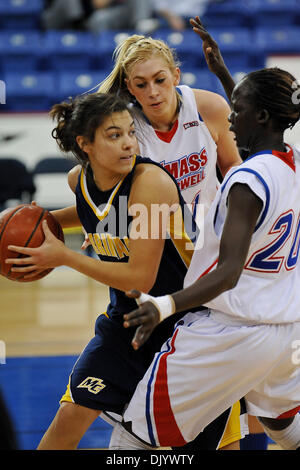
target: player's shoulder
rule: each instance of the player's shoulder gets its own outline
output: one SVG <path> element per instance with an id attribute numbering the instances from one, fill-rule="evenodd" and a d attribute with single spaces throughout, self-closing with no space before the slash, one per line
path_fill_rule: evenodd
<path id="1" fill-rule="evenodd" d="M 159 164 L 156 164 L 149 162 L 145 163 L 140 163 L 136 165 L 133 180 L 133 187 L 137 192 L 146 194 L 147 193 L 152 195 L 156 199 L 169 199 L 169 195 L 173 199 L 177 197 L 177 188 L 175 182 L 167 171 L 162 168 Z"/>
<path id="2" fill-rule="evenodd" d="M 75 165 L 68 173 L 68 183 L 72 191 L 75 192 L 75 191 L 77 184 L 79 175 L 82 169 L 82 166 L 78 164 L 79 165 Z"/>
<path id="3" fill-rule="evenodd" d="M 255 184 L 264 185 L 266 192 L 273 188 L 277 184 L 276 181 L 280 181 L 280 175 L 276 166 L 275 170 L 274 165 L 270 165 L 270 155 L 262 153 L 258 155 L 249 156 L 242 164 L 230 169 L 226 175 L 222 184 L 228 180 L 237 181 L 249 184 L 250 185 L 252 181 L 254 185 Z"/>
<path id="4" fill-rule="evenodd" d="M 137 165 L 136 165 L 134 177 L 135 181 L 137 179 L 142 182 L 143 181 L 144 183 L 149 182 L 153 185 L 157 186 L 162 183 L 169 184 L 174 183 L 171 177 L 167 171 L 163 169 L 163 167 L 159 164 L 148 162 L 141 162 Z"/>
<path id="5" fill-rule="evenodd" d="M 136 175 L 158 175 L 163 174 L 161 175 L 167 174 L 168 177 L 169 175 L 164 169 L 160 163 L 153 160 L 149 158 L 145 158 L 138 156 L 137 159 L 137 163 L 135 166 L 135 170 L 134 170 Z"/>
<path id="6" fill-rule="evenodd" d="M 230 107 L 228 103 L 225 98 L 218 94 L 207 90 L 199 89 L 193 89 L 198 111 L 205 120 L 205 118 L 212 119 L 217 117 L 225 112 L 227 113 L 230 111 Z"/>

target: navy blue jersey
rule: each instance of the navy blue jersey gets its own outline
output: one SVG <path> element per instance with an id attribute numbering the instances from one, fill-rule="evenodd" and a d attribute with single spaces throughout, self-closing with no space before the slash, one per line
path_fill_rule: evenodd
<path id="1" fill-rule="evenodd" d="M 137 156 L 131 172 L 125 177 L 113 188 L 108 191 L 100 191 L 94 181 L 90 167 L 85 171 L 81 171 L 76 189 L 77 211 L 82 224 L 89 237 L 91 243 L 100 260 L 108 262 L 128 262 L 129 256 L 129 232 L 132 218 L 128 213 L 128 202 L 134 173 L 137 165 L 142 164 L 149 164 L 159 166 L 161 170 L 167 172 L 161 166 L 151 160 Z M 155 296 L 169 294 L 183 288 L 183 281 L 193 253 L 193 239 L 195 228 L 190 214 L 184 204 L 183 199 L 178 188 L 180 207 L 173 217 L 176 230 L 172 230 L 173 224 L 171 219 L 170 229 L 166 239 L 156 281 L 149 294 Z M 128 298 L 121 290 L 110 288 L 110 303 L 107 310 L 108 317 L 120 316 L 136 308 L 136 301 Z M 168 174 L 176 184 L 176 180 Z M 182 231 L 178 235 L 178 228 Z"/>
<path id="2" fill-rule="evenodd" d="M 136 308 L 136 301 L 128 298 L 119 290 L 110 287 L 110 301 L 106 315 L 100 314 L 96 321 L 94 336 L 87 345 L 76 362 L 70 376 L 67 390 L 61 400 L 78 404 L 85 407 L 102 411 L 106 417 L 115 420 L 120 419 L 125 407 L 130 400 L 137 385 L 162 345 L 172 334 L 176 323 L 184 316 L 184 312 L 176 313 L 157 325 L 146 342 L 138 350 L 134 350 L 131 343 L 136 328 L 123 328 L 123 314 Z M 81 171 L 76 189 L 77 209 L 81 222 L 88 235 L 95 251 L 102 261 L 128 263 L 129 255 L 129 232 L 132 219 L 128 214 L 128 201 L 135 169 L 138 164 L 160 165 L 148 159 L 136 157 L 132 171 L 115 187 L 108 191 L 100 191 L 95 184 L 91 170 Z M 188 213 L 178 189 L 180 206 L 170 223 L 170 237 L 166 239 L 156 281 L 149 294 L 156 296 L 171 293 L 182 288 L 185 275 L 193 253 L 193 240 L 197 234 L 190 212 Z M 189 450 L 200 449 L 216 449 L 226 426 L 229 412 L 227 410 L 203 432 L 195 442 L 195 448 L 190 444 Z M 187 251 L 185 243 L 189 243 Z M 173 177 L 168 176 L 177 184 Z M 164 172 L 168 171 L 160 167 Z"/>
<path id="3" fill-rule="evenodd" d="M 183 316 L 184 312 L 174 314 L 158 324 L 144 345 L 134 351 L 131 342 L 136 328 L 123 328 L 123 314 L 137 308 L 136 301 L 125 296 L 125 292 L 110 287 L 110 301 L 106 313 L 98 316 L 95 326 L 95 335 L 87 345 L 74 365 L 67 390 L 61 401 L 70 401 L 94 409 L 122 414 L 124 407 L 129 401 L 137 384 L 144 374 L 155 354 L 172 334 L 176 323 Z M 129 235 L 132 219 L 128 214 L 128 201 L 136 166 L 140 164 L 149 164 L 158 166 L 169 175 L 176 184 L 175 180 L 159 164 L 137 156 L 131 172 L 122 179 L 115 187 L 108 191 L 101 191 L 96 187 L 90 167 L 80 173 L 76 189 L 77 211 L 82 224 L 88 235 L 94 249 L 101 261 L 123 263 L 129 262 Z M 180 206 L 171 218 L 169 229 L 170 237 L 166 239 L 156 281 L 150 293 L 155 296 L 168 294 L 181 289 L 193 252 L 192 234 L 195 230 L 191 215 L 184 217 L 184 203 L 178 189 Z M 183 226 L 183 218 L 187 223 Z M 187 251 L 185 243 L 189 243 Z"/>

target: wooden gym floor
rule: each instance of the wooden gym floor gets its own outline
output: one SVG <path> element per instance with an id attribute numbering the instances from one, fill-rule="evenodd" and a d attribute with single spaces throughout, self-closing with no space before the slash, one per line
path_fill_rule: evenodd
<path id="1" fill-rule="evenodd" d="M 64 393 L 73 364 L 85 345 L 94 334 L 94 323 L 98 315 L 106 310 L 108 299 L 108 288 L 68 268 L 62 267 L 54 270 L 42 280 L 29 283 L 21 283 L 10 281 L 0 275 L 0 387 L 14 423 L 20 449 L 35 449 L 57 410 L 59 400 Z M 104 448 L 108 445 L 111 427 L 99 418 L 92 426 L 80 444 L 81 448 Z M 65 242 L 73 248 L 81 246 L 82 237 L 68 235 Z"/>
<path id="2" fill-rule="evenodd" d="M 35 449 L 56 412 L 59 400 L 65 390 L 68 380 L 68 376 L 77 357 L 94 333 L 94 323 L 98 315 L 105 311 L 108 301 L 108 288 L 74 271 L 62 267 L 55 270 L 42 280 L 30 283 L 21 283 L 10 281 L 0 275 L 0 387 L 15 427 L 20 449 Z M 94 423 L 81 441 L 79 448 L 90 449 L 106 448 L 110 439 L 111 427 L 100 419 Z M 71 246 L 75 241 L 75 246 L 80 247 L 81 241 L 76 237 L 70 237 L 65 240 Z M 269 449 L 278 450 L 276 446 L 270 444 Z"/>

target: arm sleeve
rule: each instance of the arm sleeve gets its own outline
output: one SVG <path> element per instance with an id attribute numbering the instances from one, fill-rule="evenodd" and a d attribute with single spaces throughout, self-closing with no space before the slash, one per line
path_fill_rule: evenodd
<path id="1" fill-rule="evenodd" d="M 255 170 L 248 168 L 243 168 L 234 171 L 225 179 L 221 187 L 220 196 L 215 215 L 215 231 L 218 237 L 220 237 L 222 232 L 227 212 L 227 200 L 229 192 L 233 185 L 237 183 L 246 184 L 255 195 L 260 198 L 263 204 L 262 210 L 258 222 L 256 226 L 255 231 L 262 225 L 267 215 L 270 205 L 270 185 L 262 175 Z"/>

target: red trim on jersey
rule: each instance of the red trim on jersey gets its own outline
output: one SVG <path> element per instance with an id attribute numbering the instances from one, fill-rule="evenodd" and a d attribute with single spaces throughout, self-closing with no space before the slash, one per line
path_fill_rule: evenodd
<path id="1" fill-rule="evenodd" d="M 281 419 L 293 417 L 300 411 L 300 406 L 297 407 L 292 409 L 284 413 L 283 413 L 276 418 L 277 419 Z"/>
<path id="2" fill-rule="evenodd" d="M 205 270 L 198 278 L 199 279 L 209 273 L 212 269 L 218 262 L 218 258 L 217 258 L 212 265 Z"/>
<path id="3" fill-rule="evenodd" d="M 158 137 L 158 138 L 167 143 L 170 143 L 178 128 L 178 118 L 173 125 L 172 129 L 169 131 L 165 131 L 167 132 L 155 130 L 155 132 Z"/>
<path id="4" fill-rule="evenodd" d="M 272 153 L 274 155 L 281 159 L 284 163 L 286 163 L 294 172 L 295 170 L 295 163 L 294 156 L 292 148 L 288 145 L 287 144 L 285 145 L 289 148 L 288 152 L 282 152 L 273 150 Z"/>
<path id="5" fill-rule="evenodd" d="M 169 446 L 171 441 L 172 446 L 184 446 L 186 443 L 178 427 L 172 410 L 168 391 L 167 376 L 167 357 L 175 351 L 174 343 L 178 332 L 178 328 L 171 340 L 171 350 L 161 356 L 157 372 L 154 389 L 153 400 L 153 410 L 158 439 L 160 446 Z"/>

